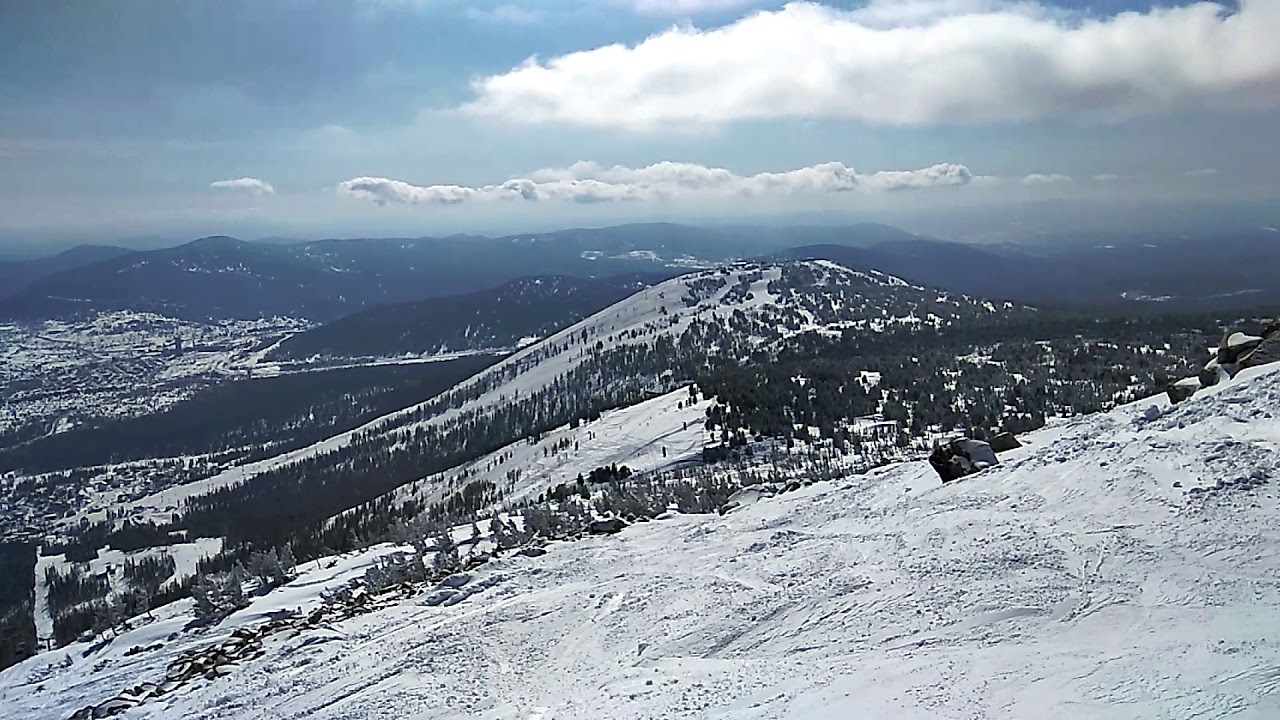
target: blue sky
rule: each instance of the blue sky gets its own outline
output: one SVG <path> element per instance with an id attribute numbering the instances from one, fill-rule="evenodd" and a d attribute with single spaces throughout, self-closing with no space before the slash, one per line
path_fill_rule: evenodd
<path id="1" fill-rule="evenodd" d="M 419 234 L 598 224 L 620 220 L 755 217 L 802 210 L 862 217 L 1061 199 L 1082 202 L 1215 201 L 1276 198 L 1274 127 L 1280 126 L 1280 2 L 1245 0 L 1227 5 L 1104 0 L 1055 4 L 998 0 L 881 0 L 788 5 L 730 0 L 279 0 L 97 3 L 46 0 L 0 7 L 0 236 L 104 239 L 124 235 L 330 235 Z"/>

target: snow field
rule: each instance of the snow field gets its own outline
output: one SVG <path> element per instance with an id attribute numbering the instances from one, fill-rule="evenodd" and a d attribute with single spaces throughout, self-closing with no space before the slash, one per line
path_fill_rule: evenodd
<path id="1" fill-rule="evenodd" d="M 270 641 L 266 655 L 223 678 L 194 685 L 129 713 L 138 718 L 721 718 L 909 718 L 913 720 L 1228 717 L 1258 720 L 1280 716 L 1280 539 L 1273 526 L 1280 505 L 1280 368 L 1248 373 L 1174 408 L 1157 398 L 1102 414 L 1065 420 L 1023 437 L 1024 447 L 1002 455 L 1002 465 L 943 487 L 924 461 L 908 462 L 778 496 L 721 516 L 684 516 L 632 526 L 618 535 L 550 545 L 541 558 L 498 558 L 474 572 L 470 583 L 484 589 L 453 606 L 427 606 L 423 596 L 304 635 Z M 41 656 L 0 674 L 0 704 L 7 718 L 50 717 L 106 697 L 159 667 L 190 639 L 181 635 L 157 651 L 124 658 L 128 636 L 81 659 L 82 645 Z M 209 638 L 274 607 L 304 603 L 385 548 L 317 570 L 309 563 L 300 578 L 208 634 Z M 57 668 L 59 656 L 71 657 L 72 668 Z"/>

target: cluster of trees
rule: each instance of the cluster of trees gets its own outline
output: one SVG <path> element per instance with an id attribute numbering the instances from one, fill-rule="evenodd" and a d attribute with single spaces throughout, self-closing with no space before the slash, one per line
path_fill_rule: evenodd
<path id="1" fill-rule="evenodd" d="M 144 590 L 148 596 L 155 595 L 166 582 L 176 574 L 176 560 L 167 552 L 160 552 L 155 554 L 148 555 L 136 560 L 126 558 L 123 567 L 123 577 L 134 587 Z"/>
<path id="2" fill-rule="evenodd" d="M 34 615 L 34 603 L 33 590 L 35 581 L 36 555 L 36 546 L 30 543 L 14 542 L 0 543 L 0 671 L 35 654 L 38 648 Z"/>
<path id="3" fill-rule="evenodd" d="M 263 594 L 296 578 L 297 565 L 292 548 L 288 544 L 262 551 L 251 551 L 247 553 L 247 561 L 244 565 L 237 561 L 231 562 L 226 570 L 212 570 L 218 563 L 217 558 L 211 563 L 200 562 L 196 575 L 190 582 L 189 592 L 193 600 L 193 610 L 196 622 L 208 625 L 216 624 L 236 611 L 248 605 L 250 596 L 245 587 L 250 585 L 255 593 Z"/>
<path id="4" fill-rule="evenodd" d="M 191 596 L 193 600 L 193 612 L 197 623 L 208 625 L 216 624 L 239 609 L 248 605 L 248 599 L 244 591 L 245 576 L 242 568 L 236 566 L 226 573 L 208 574 L 198 574 L 190 589 Z"/>
<path id="5" fill-rule="evenodd" d="M 597 417 L 601 411 L 634 403 L 682 382 L 707 360 L 697 344 L 680 345 L 663 335 L 650 344 L 627 344 L 594 353 L 539 391 L 526 393 L 500 404 L 455 413 L 446 420 L 435 419 L 447 409 L 459 408 L 478 394 L 473 385 L 488 386 L 495 381 L 485 375 L 419 410 L 396 418 L 395 424 L 370 428 L 346 446 L 258 475 L 252 483 L 224 488 L 188 500 L 182 523 L 197 535 L 222 535 L 233 541 L 269 546 L 296 539 L 300 553 L 309 554 L 321 547 L 336 549 L 346 541 L 332 536 L 332 530 L 320 527 L 329 517 L 364 504 L 404 484 L 456 466 L 520 440 L 584 418 Z M 369 534 L 358 528 L 345 528 L 343 534 Z"/>
<path id="6" fill-rule="evenodd" d="M 708 416 L 708 427 L 718 432 L 724 448 L 743 443 L 746 438 L 808 436 L 811 426 L 823 437 L 858 442 L 846 429 L 857 419 L 877 415 L 897 423 L 905 441 L 937 431 L 962 430 L 981 437 L 1000 431 L 1022 432 L 1042 426 L 1048 416 L 1093 412 L 1160 392 L 1169 378 L 1192 373 L 1195 360 L 1220 333 L 1217 317 L 1155 316 L 1124 319 L 1100 319 L 1073 314 L 1044 312 L 994 317 L 988 321 L 940 327 L 906 325 L 875 334 L 849 331 L 837 338 L 809 334 L 744 367 L 718 369 L 699 378 L 700 387 L 721 402 Z"/>
<path id="7" fill-rule="evenodd" d="M 48 566 L 45 570 L 45 582 L 47 590 L 47 604 L 49 612 L 55 619 L 80 605 L 105 598 L 111 590 L 109 579 L 104 574 L 90 575 L 77 563 L 68 563 L 62 571 L 56 566 Z"/>

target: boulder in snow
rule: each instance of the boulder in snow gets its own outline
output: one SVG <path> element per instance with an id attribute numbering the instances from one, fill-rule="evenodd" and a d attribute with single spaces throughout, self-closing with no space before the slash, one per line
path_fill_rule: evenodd
<path id="1" fill-rule="evenodd" d="M 1241 356 L 1238 363 L 1240 369 L 1280 362 L 1280 322 L 1268 327 L 1258 344 L 1246 354 Z"/>
<path id="2" fill-rule="evenodd" d="M 1166 388 L 1166 392 L 1171 402 L 1176 404 L 1188 399 L 1194 395 L 1201 387 L 1201 380 L 1197 377 L 1189 377 L 1170 383 Z"/>
<path id="3" fill-rule="evenodd" d="M 445 578 L 440 582 L 439 586 L 443 588 L 460 588 L 470 582 L 472 578 L 468 573 L 457 573 Z"/>
<path id="4" fill-rule="evenodd" d="M 936 446 L 929 457 L 929 462 L 939 475 L 943 483 L 947 483 L 990 467 L 999 464 L 996 454 L 988 443 L 965 437 L 959 437 Z"/>
<path id="5" fill-rule="evenodd" d="M 1225 365 L 1237 363 L 1240 358 L 1257 348 L 1265 339 L 1261 336 L 1256 336 L 1237 331 L 1225 334 L 1218 348 L 1217 357 L 1219 363 Z"/>
<path id="6" fill-rule="evenodd" d="M 1022 445 L 1013 433 L 1009 432 L 1002 432 L 991 439 L 989 444 L 992 450 L 997 453 L 1004 452 L 1022 447 Z"/>
<path id="7" fill-rule="evenodd" d="M 719 509 L 719 514 L 723 515 L 746 506 L 754 504 L 764 497 L 772 496 L 762 485 L 755 484 L 744 487 L 733 493 Z"/>
<path id="8" fill-rule="evenodd" d="M 627 527 L 628 523 L 622 519 L 617 517 L 611 517 L 594 520 L 588 525 L 588 532 L 593 535 L 598 535 L 615 534 Z"/>

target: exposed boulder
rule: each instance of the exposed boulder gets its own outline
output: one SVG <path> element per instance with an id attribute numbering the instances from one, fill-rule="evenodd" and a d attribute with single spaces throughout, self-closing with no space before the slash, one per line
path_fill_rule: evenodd
<path id="1" fill-rule="evenodd" d="M 445 588 L 460 588 L 470 582 L 472 578 L 468 573 L 456 573 L 440 581 L 440 587 Z"/>
<path id="2" fill-rule="evenodd" d="M 1272 363 L 1280 362 L 1280 323 L 1275 323 L 1266 329 L 1259 343 L 1253 347 L 1250 351 L 1239 358 L 1238 365 L 1240 369 L 1244 369 Z"/>
<path id="3" fill-rule="evenodd" d="M 1022 447 L 1022 445 L 1012 432 L 1002 432 L 991 439 L 989 443 L 992 450 L 997 453 L 1004 452 Z"/>
<path id="4" fill-rule="evenodd" d="M 617 517 L 611 517 L 594 520 L 588 525 L 588 532 L 593 535 L 597 535 L 616 534 L 628 526 L 628 523 L 622 519 Z"/>
<path id="5" fill-rule="evenodd" d="M 724 515 L 739 509 L 753 504 L 766 497 L 772 497 L 774 493 L 768 490 L 764 485 L 754 484 L 741 488 L 734 492 L 718 510 L 720 515 Z"/>
<path id="6" fill-rule="evenodd" d="M 1198 379 L 1200 387 L 1211 387 L 1223 381 L 1231 379 L 1232 374 L 1230 369 L 1234 369 L 1234 364 L 1230 366 L 1225 366 L 1219 361 L 1217 357 L 1214 357 L 1202 368 L 1198 376 Z"/>
<path id="7" fill-rule="evenodd" d="M 117 697 L 100 704 L 92 709 L 92 717 L 97 718 L 101 718 L 113 716 L 122 713 L 136 705 L 136 701 Z"/>
<path id="8" fill-rule="evenodd" d="M 1237 364 L 1240 358 L 1257 348 L 1265 339 L 1261 336 L 1256 336 L 1237 331 L 1225 333 L 1220 343 L 1216 356 L 1219 363 L 1223 365 Z"/>
<path id="9" fill-rule="evenodd" d="M 936 446 L 929 457 L 929 462 L 939 475 L 943 483 L 947 483 L 990 467 L 1000 463 L 990 444 L 966 437 L 958 437 Z"/>
<path id="10" fill-rule="evenodd" d="M 1188 399 L 1194 395 L 1201 387 L 1201 380 L 1197 377 L 1188 377 L 1168 384 L 1166 388 L 1166 392 L 1171 402 L 1176 404 Z"/>

